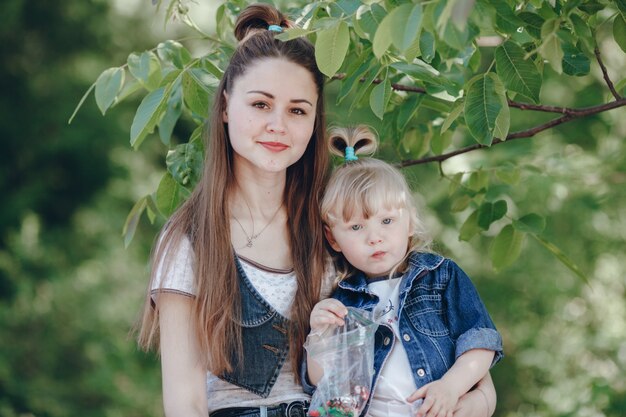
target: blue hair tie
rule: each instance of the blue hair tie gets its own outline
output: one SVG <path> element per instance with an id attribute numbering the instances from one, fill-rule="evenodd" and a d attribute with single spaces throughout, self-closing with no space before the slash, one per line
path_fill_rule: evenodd
<path id="1" fill-rule="evenodd" d="M 350 146 L 347 146 L 345 149 L 345 155 L 344 160 L 347 162 L 355 161 L 359 159 L 358 158 L 355 154 L 354 151 L 354 147 Z"/>
<path id="2" fill-rule="evenodd" d="M 281 33 L 283 32 L 283 28 L 281 26 L 277 25 L 269 25 L 268 28 L 269 31 L 273 31 L 276 32 Z"/>

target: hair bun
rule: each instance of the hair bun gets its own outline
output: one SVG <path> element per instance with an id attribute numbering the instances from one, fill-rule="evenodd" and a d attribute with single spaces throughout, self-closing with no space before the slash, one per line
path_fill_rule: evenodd
<path id="1" fill-rule="evenodd" d="M 329 141 L 328 145 L 331 153 L 338 156 L 345 157 L 345 149 L 349 146 L 353 147 L 355 155 L 371 155 L 376 151 L 378 144 L 378 140 L 376 135 L 370 127 L 363 125 L 359 125 L 352 127 L 334 127 L 329 130 Z"/>
<path id="2" fill-rule="evenodd" d="M 239 15 L 235 24 L 234 32 L 236 39 L 240 42 L 245 38 L 253 33 L 263 30 L 267 30 L 270 25 L 277 25 L 285 28 L 289 28 L 293 26 L 291 22 L 281 12 L 271 5 L 262 3 L 248 5 Z"/>

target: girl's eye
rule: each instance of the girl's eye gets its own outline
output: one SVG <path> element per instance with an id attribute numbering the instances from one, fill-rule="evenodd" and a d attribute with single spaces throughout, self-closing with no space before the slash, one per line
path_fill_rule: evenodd
<path id="1" fill-rule="evenodd" d="M 360 230 L 362 227 L 361 225 L 355 224 L 350 227 L 351 230 L 356 231 Z"/>
<path id="2" fill-rule="evenodd" d="M 382 220 L 382 224 L 387 225 L 391 224 L 394 221 L 390 218 L 386 218 Z"/>

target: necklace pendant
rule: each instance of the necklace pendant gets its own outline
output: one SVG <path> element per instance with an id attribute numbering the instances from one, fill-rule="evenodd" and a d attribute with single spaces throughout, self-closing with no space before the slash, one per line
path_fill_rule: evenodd
<path id="1" fill-rule="evenodd" d="M 252 239 L 250 238 L 248 238 L 248 243 L 247 241 L 246 247 L 251 248 L 253 245 Z"/>

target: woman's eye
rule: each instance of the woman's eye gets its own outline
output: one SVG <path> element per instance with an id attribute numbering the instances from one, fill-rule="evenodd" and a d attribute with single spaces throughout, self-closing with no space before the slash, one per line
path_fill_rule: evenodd
<path id="1" fill-rule="evenodd" d="M 386 218 L 382 220 L 382 224 L 387 225 L 391 224 L 394 221 L 390 218 Z"/>
<path id="2" fill-rule="evenodd" d="M 360 230 L 362 227 L 363 226 L 356 224 L 358 225 L 352 225 L 350 228 L 351 230 L 356 231 Z"/>
<path id="3" fill-rule="evenodd" d="M 294 108 L 296 109 L 292 109 L 292 113 L 299 115 L 305 115 L 306 113 L 303 109 L 299 108 Z"/>
<path id="4" fill-rule="evenodd" d="M 254 102 L 252 106 L 260 109 L 264 109 L 270 107 L 264 102 Z"/>

